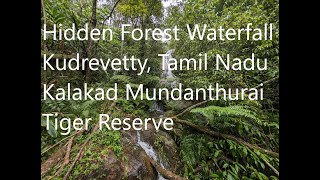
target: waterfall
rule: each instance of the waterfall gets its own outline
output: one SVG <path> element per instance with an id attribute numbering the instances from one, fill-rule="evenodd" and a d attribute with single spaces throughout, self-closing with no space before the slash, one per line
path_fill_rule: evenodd
<path id="1" fill-rule="evenodd" d="M 166 56 L 164 61 L 163 62 L 162 67 L 164 67 L 164 69 L 161 75 L 161 79 L 159 83 L 171 88 L 174 88 L 176 85 L 176 81 L 173 79 L 177 77 L 172 73 L 172 70 L 168 68 L 168 66 L 172 57 L 172 53 L 174 52 L 174 48 L 170 50 L 165 53 L 169 56 Z M 138 139 L 137 144 L 145 151 L 147 155 L 155 161 L 160 163 L 161 167 L 164 168 L 165 168 L 161 159 L 160 157 L 158 161 L 158 157 L 152 146 L 141 140 L 140 133 L 141 132 L 137 131 L 137 137 Z M 163 116 L 164 112 L 162 105 L 155 101 L 154 101 L 152 106 L 151 111 L 155 111 L 159 114 L 157 115 Z M 166 180 L 162 175 L 158 172 L 158 180 Z"/>
<path id="2" fill-rule="evenodd" d="M 162 67 L 164 67 L 164 69 L 161 75 L 161 77 L 160 84 L 164 84 L 164 85 L 172 88 L 176 87 L 176 81 L 173 79 L 177 77 L 172 73 L 172 71 L 169 67 L 170 59 L 172 58 L 172 54 L 174 51 L 174 49 L 172 49 L 166 52 L 167 56 L 165 56 L 165 60 L 163 62 Z"/>
<path id="3" fill-rule="evenodd" d="M 165 64 L 162 64 L 162 67 L 164 67 L 164 70 L 161 75 L 161 78 L 167 79 L 169 78 L 173 78 L 175 77 L 173 73 L 172 74 L 172 70 L 168 68 L 168 64 L 170 60 L 171 57 L 172 59 L 172 54 L 174 51 L 174 49 L 172 49 L 166 52 L 167 56 L 165 56 L 165 61 L 163 63 Z"/>
<path id="4" fill-rule="evenodd" d="M 160 104 L 155 101 L 154 101 L 152 105 L 151 111 L 157 114 L 157 115 L 161 115 L 160 116 L 164 114 L 164 111 L 162 106 L 160 102 Z"/>
<path id="5" fill-rule="evenodd" d="M 171 72 L 173 71 L 169 68 L 170 59 L 172 58 L 172 54 L 174 51 L 174 49 L 172 49 L 166 52 L 167 56 L 165 56 L 165 58 L 163 62 L 162 67 L 164 67 L 164 69 L 161 74 L 161 78 L 159 84 L 165 85 L 165 86 L 169 88 L 173 88 L 176 87 L 176 81 L 177 80 L 173 79 L 177 77 Z M 163 107 L 156 101 L 154 101 L 152 106 L 151 111 L 156 112 L 157 112 L 158 115 L 163 115 L 164 113 Z"/>
<path id="6" fill-rule="evenodd" d="M 138 139 L 137 144 L 145 151 L 147 155 L 155 161 L 158 162 L 158 158 L 157 155 L 152 146 L 151 146 L 145 142 L 141 140 L 140 133 L 137 129 L 137 137 Z M 166 180 L 162 175 L 158 172 L 158 180 Z M 161 158 L 159 158 L 159 162 L 162 168 L 164 168 L 164 166 L 162 162 Z"/>

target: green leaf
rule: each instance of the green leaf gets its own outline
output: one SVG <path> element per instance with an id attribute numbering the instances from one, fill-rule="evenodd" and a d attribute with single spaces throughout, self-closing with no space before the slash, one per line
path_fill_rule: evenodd
<path id="1" fill-rule="evenodd" d="M 224 169 L 228 167 L 230 165 L 227 163 L 225 163 L 222 168 L 224 168 Z"/>
<path id="2" fill-rule="evenodd" d="M 247 150 L 244 146 L 243 148 L 243 152 L 245 155 L 246 157 L 248 153 L 247 154 Z"/>
<path id="3" fill-rule="evenodd" d="M 215 178 L 219 178 L 220 176 L 217 174 L 211 174 L 211 176 Z"/>
<path id="4" fill-rule="evenodd" d="M 88 117 L 90 112 L 88 111 L 90 110 L 85 110 L 81 113 L 86 117 Z"/>
<path id="5" fill-rule="evenodd" d="M 41 125 L 42 127 L 46 127 L 47 123 L 46 124 L 46 119 L 41 119 Z"/>
<path id="6" fill-rule="evenodd" d="M 214 155 L 215 158 L 219 156 L 220 150 L 219 150 L 215 152 Z"/>
<path id="7" fill-rule="evenodd" d="M 230 173 L 229 172 L 227 176 L 228 180 L 233 180 L 234 179 Z"/>
<path id="8" fill-rule="evenodd" d="M 47 117 L 42 115 L 41 116 L 41 125 L 42 127 L 46 127 L 47 125 Z"/>
<path id="9" fill-rule="evenodd" d="M 55 138 L 56 136 L 57 138 L 57 131 L 55 129 L 54 125 L 52 121 L 49 121 L 49 127 L 48 131 L 49 135 Z"/>

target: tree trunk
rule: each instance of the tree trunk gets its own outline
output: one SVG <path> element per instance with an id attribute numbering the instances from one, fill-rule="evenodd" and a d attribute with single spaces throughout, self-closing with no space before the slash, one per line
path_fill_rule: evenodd
<path id="1" fill-rule="evenodd" d="M 161 167 L 157 162 L 152 159 L 148 157 L 147 157 L 148 159 L 151 163 L 161 175 L 170 180 L 187 180 L 186 178 L 180 177 L 181 176 L 175 174 L 172 172 Z"/>
<path id="2" fill-rule="evenodd" d="M 43 17 L 43 21 L 45 25 L 46 23 L 46 18 L 45 5 L 43 1 L 44 0 L 41 0 L 42 11 Z M 48 51 L 46 44 L 46 42 L 44 39 L 43 44 L 44 51 Z"/>
<path id="3" fill-rule="evenodd" d="M 93 30 L 92 29 L 96 28 L 97 22 L 96 16 L 97 4 L 97 0 L 93 0 L 92 3 L 92 14 L 90 22 L 89 31 Z M 88 40 L 87 51 L 87 55 L 89 59 L 94 57 L 95 55 L 94 42 L 91 38 Z M 91 79 L 90 72 L 91 72 L 88 66 L 88 64 L 86 61 L 85 66 L 85 70 L 86 68 L 85 75 L 85 82 L 89 82 Z"/>

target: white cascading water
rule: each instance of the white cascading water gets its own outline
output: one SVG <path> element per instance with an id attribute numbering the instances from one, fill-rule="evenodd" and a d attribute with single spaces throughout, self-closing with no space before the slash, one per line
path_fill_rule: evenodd
<path id="1" fill-rule="evenodd" d="M 172 57 L 172 53 L 174 52 L 174 49 L 172 49 L 166 52 L 166 54 L 169 55 L 165 57 L 165 60 L 162 65 L 164 68 L 163 73 L 162 71 L 161 77 L 160 84 L 164 83 L 167 86 L 171 86 L 169 87 L 174 88 L 176 84 L 176 81 L 168 81 L 169 78 L 169 80 L 175 78 L 175 76 L 172 72 L 172 70 L 168 68 L 169 62 Z M 152 146 L 151 146 L 147 143 L 141 140 L 140 133 L 141 132 L 137 131 L 137 137 L 138 139 L 137 144 L 145 151 L 147 155 L 155 161 L 158 162 L 158 157 Z M 162 107 L 156 102 L 154 102 L 152 107 L 153 108 L 151 109 L 157 111 L 161 116 L 164 113 Z M 162 175 L 158 172 L 158 180 L 166 180 Z M 162 168 L 165 168 L 163 163 L 162 162 L 161 158 L 159 158 L 159 162 Z"/>
<path id="2" fill-rule="evenodd" d="M 172 72 L 172 70 L 168 68 L 169 62 L 172 57 L 172 53 L 174 52 L 174 49 L 172 49 L 168 51 L 165 53 L 169 56 L 165 56 L 165 60 L 163 62 L 162 67 L 165 67 L 162 69 L 164 69 L 161 75 L 161 79 L 159 83 L 162 84 L 163 84 L 167 87 L 169 87 L 174 88 L 176 85 L 176 81 L 173 79 L 176 77 Z M 163 115 L 164 112 L 162 107 L 155 101 L 154 101 L 152 106 L 151 111 L 155 111 L 161 115 Z"/>
<path id="3" fill-rule="evenodd" d="M 165 56 L 165 60 L 163 62 L 162 67 L 164 67 L 164 69 L 161 75 L 162 80 L 161 81 L 160 83 L 165 82 L 165 85 L 169 85 L 168 84 L 167 78 L 168 79 L 172 78 L 171 79 L 175 78 L 175 76 L 172 72 L 172 70 L 168 68 L 169 66 L 168 67 L 169 63 L 171 57 L 172 59 L 172 54 L 174 51 L 174 49 L 172 49 L 168 51 L 165 53 L 169 56 Z M 174 82 L 169 82 L 169 84 L 171 87 L 171 88 L 175 87 L 176 83 L 176 81 L 172 81 Z"/>
<path id="4" fill-rule="evenodd" d="M 140 133 L 137 129 L 137 136 L 138 140 L 137 142 L 140 147 L 145 151 L 147 155 L 155 161 L 158 162 L 158 159 L 157 155 L 152 146 L 151 146 L 145 142 L 141 140 Z M 162 175 L 158 172 L 158 180 L 166 180 Z M 160 158 L 159 161 L 159 162 L 162 168 L 164 168 L 164 166 Z"/>
<path id="5" fill-rule="evenodd" d="M 152 111 L 156 111 L 159 115 L 163 115 L 164 113 L 163 108 L 155 101 L 154 101 L 151 109 Z"/>

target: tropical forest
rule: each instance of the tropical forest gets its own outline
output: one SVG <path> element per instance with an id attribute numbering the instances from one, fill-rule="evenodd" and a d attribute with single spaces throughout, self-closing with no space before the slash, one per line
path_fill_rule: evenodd
<path id="1" fill-rule="evenodd" d="M 124 179 L 133 180 L 196 180 L 279 179 L 279 0 L 273 0 L 41 0 L 41 178 L 48 180 L 80 180 L 93 179 L 120 180 Z"/>

